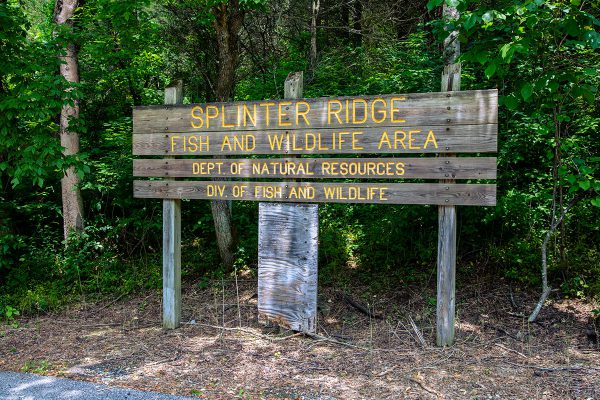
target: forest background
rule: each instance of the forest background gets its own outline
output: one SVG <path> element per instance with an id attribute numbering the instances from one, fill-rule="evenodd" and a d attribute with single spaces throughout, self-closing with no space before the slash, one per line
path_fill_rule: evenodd
<path id="1" fill-rule="evenodd" d="M 499 88 L 498 206 L 459 208 L 458 286 L 476 274 L 539 290 L 542 246 L 548 245 L 549 284 L 563 296 L 600 297 L 600 98 L 599 5 L 593 1 L 498 0 L 494 1 L 446 0 L 461 11 L 459 21 L 442 21 L 441 0 L 342 0 L 279 1 L 259 0 L 80 0 L 70 26 L 58 26 L 54 0 L 0 0 L 0 279 L 0 319 L 10 320 L 20 313 L 47 311 L 78 299 L 161 287 L 161 201 L 132 198 L 131 106 L 163 103 L 163 89 L 178 78 L 184 82 L 184 103 L 282 98 L 284 78 L 291 72 L 305 71 L 304 96 L 309 97 L 438 91 L 443 64 L 442 43 L 449 30 L 458 30 L 462 48 L 462 90 Z M 437 247 L 437 207 L 327 204 L 320 206 L 319 284 L 342 286 L 361 281 L 372 292 L 397 290 L 407 285 L 434 285 Z M 233 202 L 231 211 L 234 243 L 230 260 L 220 255 L 209 201 L 189 201 L 183 203 L 183 278 L 201 287 L 212 279 L 239 272 L 257 276 L 257 202 Z M 80 180 L 74 191 L 81 194 L 83 221 L 65 239 L 60 180 L 69 169 Z M 79 117 L 70 119 L 67 128 L 81 139 L 80 151 L 66 156 L 60 140 L 61 109 L 78 105 Z M 80 81 L 68 81 L 58 71 L 68 46 L 78 54 Z"/>

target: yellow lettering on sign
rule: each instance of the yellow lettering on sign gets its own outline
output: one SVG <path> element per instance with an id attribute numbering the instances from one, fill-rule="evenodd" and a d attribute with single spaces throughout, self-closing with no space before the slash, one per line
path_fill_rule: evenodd
<path id="1" fill-rule="evenodd" d="M 318 150 L 329 150 L 329 147 L 323 146 L 322 143 L 321 137 L 321 133 L 318 133 L 317 138 L 318 136 Z"/>
<path id="2" fill-rule="evenodd" d="M 400 118 L 396 118 L 395 113 L 400 112 L 400 109 L 395 107 L 395 102 L 406 101 L 406 97 L 394 97 L 390 99 L 390 116 L 391 122 L 398 123 L 402 123 L 406 122 L 405 120 Z"/>
<path id="3" fill-rule="evenodd" d="M 255 150 L 256 146 L 256 138 L 254 134 L 250 133 L 245 135 L 245 151 L 250 152 Z"/>
<path id="4" fill-rule="evenodd" d="M 283 126 L 290 126 L 293 124 L 289 121 L 289 117 L 287 116 L 287 112 L 283 111 L 284 106 L 286 110 L 289 110 L 289 106 L 293 103 L 289 102 L 279 102 L 278 107 L 278 123 L 280 127 Z M 282 119 L 285 117 L 285 120 Z"/>
<path id="5" fill-rule="evenodd" d="M 365 201 L 369 201 L 377 199 L 383 201 L 387 201 L 387 192 L 386 194 L 387 187 L 371 186 L 364 187 L 358 186 L 331 186 L 327 185 L 323 187 L 323 191 L 326 200 L 351 200 L 355 202 Z"/>
<path id="6" fill-rule="evenodd" d="M 390 139 L 388 135 L 387 131 L 383 131 L 378 144 L 378 150 L 381 150 L 384 143 L 386 143 L 388 149 L 391 149 L 392 146 L 391 145 Z"/>
<path id="7" fill-rule="evenodd" d="M 228 196 L 224 196 L 225 187 L 227 187 L 224 185 L 212 184 L 208 184 L 206 189 L 206 193 L 207 197 L 226 197 Z"/>
<path id="8" fill-rule="evenodd" d="M 394 149 L 398 149 L 398 143 L 400 143 L 401 144 L 403 149 L 406 149 L 406 146 L 404 142 L 406 138 L 406 133 L 403 131 L 399 130 L 394 132 Z"/>
<path id="9" fill-rule="evenodd" d="M 347 125 L 349 122 L 349 108 L 350 110 L 349 103 L 349 99 L 346 99 L 345 102 L 345 121 Z"/>
<path id="10" fill-rule="evenodd" d="M 304 101 L 298 101 L 295 106 L 296 110 L 296 126 L 299 126 L 299 117 L 301 116 L 304 120 L 305 125 L 309 126 L 311 124 L 306 116 L 309 113 L 310 109 L 310 105 L 308 102 Z M 299 110 L 301 105 L 305 107 L 304 111 Z"/>
<path id="11" fill-rule="evenodd" d="M 281 150 L 282 143 L 284 138 L 284 134 L 274 134 L 268 133 L 267 135 L 271 151 L 272 150 Z"/>
<path id="12" fill-rule="evenodd" d="M 242 111 L 243 109 L 243 126 L 246 127 L 248 119 L 250 120 L 252 126 L 256 126 L 256 104 L 253 104 L 253 106 L 252 115 L 247 105 L 243 103 Z"/>
<path id="13" fill-rule="evenodd" d="M 265 198 L 267 199 L 282 198 L 282 186 L 266 185 L 256 185 L 254 188 L 254 198 Z"/>
<path id="14" fill-rule="evenodd" d="M 206 108 L 206 127 L 209 128 L 210 126 L 210 120 L 218 118 L 219 112 L 219 111 L 218 107 L 211 105 L 207 105 Z M 214 113 L 209 112 L 212 110 Z"/>
<path id="15" fill-rule="evenodd" d="M 316 137 L 314 133 L 307 132 L 305 135 L 305 149 L 309 151 L 311 151 L 315 149 L 316 147 Z M 309 146 L 309 141 L 310 143 L 312 140 L 312 142 Z"/>
<path id="16" fill-rule="evenodd" d="M 355 150 L 362 150 L 365 148 L 358 144 L 358 137 L 359 135 L 363 135 L 363 132 L 359 131 L 353 131 L 352 134 L 352 149 Z"/>
<path id="17" fill-rule="evenodd" d="M 265 108 L 265 117 L 266 125 L 268 128 L 270 121 L 270 107 L 275 105 L 275 103 L 273 102 L 263 102 L 265 103 L 261 103 L 258 105 Z"/>
<path id="18" fill-rule="evenodd" d="M 216 169 L 217 174 L 221 175 L 221 169 L 223 162 L 204 161 L 202 162 L 193 162 L 192 166 L 193 174 L 196 175 L 211 175 Z"/>
<path id="19" fill-rule="evenodd" d="M 408 134 L 409 138 L 409 149 L 416 150 L 421 149 L 421 147 L 419 146 L 413 145 L 413 142 L 416 140 L 413 136 L 413 134 L 416 134 L 422 132 L 419 130 L 410 130 Z"/>
<path id="20" fill-rule="evenodd" d="M 198 150 L 198 136 L 194 135 L 190 136 L 188 136 L 187 139 L 188 144 L 187 149 L 188 152 L 197 152 Z"/>
<path id="21" fill-rule="evenodd" d="M 243 152 L 253 151 L 255 148 L 255 143 L 256 139 L 254 134 L 233 134 L 231 138 L 227 135 L 224 135 L 221 146 L 221 152 L 226 151 L 245 151 Z"/>
<path id="22" fill-rule="evenodd" d="M 199 142 L 199 150 L 200 152 L 205 151 L 208 152 L 209 150 L 209 141 L 210 137 L 207 135 L 205 136 L 204 137 L 205 141 L 201 140 L 204 138 L 202 136 L 198 136 Z M 206 148 L 204 151 L 203 149 L 204 145 Z"/>
<path id="23" fill-rule="evenodd" d="M 232 149 L 230 140 L 228 135 L 225 135 L 223 138 L 221 146 L 221 151 L 222 153 L 227 145 L 228 149 L 227 151 L 231 151 Z"/>
<path id="24" fill-rule="evenodd" d="M 329 126 L 331 123 L 331 115 L 335 116 L 339 124 L 342 124 L 342 120 L 340 119 L 339 114 L 341 112 L 342 108 L 342 103 L 338 100 L 328 100 L 327 109 L 327 122 Z M 332 107 L 333 104 L 335 104 L 339 107 L 337 110 L 333 110 Z"/>
<path id="25" fill-rule="evenodd" d="M 201 107 L 199 106 L 194 106 L 191 110 L 191 116 L 193 120 L 191 122 L 191 126 L 196 129 L 202 128 L 204 123 L 203 117 L 202 114 L 204 113 Z M 193 121 L 196 120 L 198 121 Z"/>
<path id="26" fill-rule="evenodd" d="M 352 102 L 352 120 L 353 124 L 362 124 L 366 122 L 367 120 L 367 102 L 363 99 L 359 98 L 357 99 L 353 99 Z M 357 119 L 357 113 L 356 115 L 357 108 L 357 104 L 359 103 L 363 105 L 362 109 L 363 111 L 363 118 L 361 119 Z"/>
<path id="27" fill-rule="evenodd" d="M 428 131 L 427 137 L 424 144 L 423 149 L 427 149 L 428 143 L 433 143 L 434 147 L 435 148 L 436 148 L 437 150 L 438 146 L 434 132 L 431 130 Z"/>
<path id="28" fill-rule="evenodd" d="M 405 164 L 403 162 L 400 162 L 396 163 L 396 175 L 404 175 L 405 171 L 404 168 Z"/>
<path id="29" fill-rule="evenodd" d="M 342 146 L 345 141 L 343 138 L 343 135 L 348 135 L 351 133 L 349 132 L 339 132 L 338 135 L 338 149 L 341 150 L 342 148 Z M 335 132 L 334 134 L 334 144 L 335 142 Z M 334 148 L 335 150 L 335 145 Z"/>
<path id="30" fill-rule="evenodd" d="M 315 195 L 315 191 L 314 187 L 307 186 L 303 186 L 297 187 L 292 186 L 289 191 L 288 196 L 289 199 L 314 199 Z"/>
<path id="31" fill-rule="evenodd" d="M 232 128 L 236 125 L 232 124 L 234 123 L 228 124 L 225 122 L 226 113 L 225 115 L 225 105 L 221 105 L 221 126 L 224 128 Z"/>
<path id="32" fill-rule="evenodd" d="M 182 137 L 180 136 L 172 136 L 170 137 L 171 141 L 171 152 L 174 152 L 175 150 L 176 143 L 176 139 L 178 139 Z"/>
<path id="33" fill-rule="evenodd" d="M 299 146 L 297 146 L 296 139 L 297 136 L 296 133 L 293 133 L 291 134 L 292 138 L 292 150 L 297 151 L 303 150 L 303 147 Z"/>
<path id="34" fill-rule="evenodd" d="M 386 100 L 385 100 L 381 98 L 377 98 L 372 101 L 371 108 L 371 117 L 374 123 L 380 123 L 384 122 L 387 117 L 387 113 L 386 110 L 387 104 Z M 377 111 L 376 103 L 382 103 L 382 109 L 378 110 Z M 375 115 L 379 113 L 379 118 Z"/>

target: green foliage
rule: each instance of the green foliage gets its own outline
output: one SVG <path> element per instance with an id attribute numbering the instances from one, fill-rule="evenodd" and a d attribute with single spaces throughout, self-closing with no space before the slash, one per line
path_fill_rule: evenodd
<path id="1" fill-rule="evenodd" d="M 47 360 L 30 360 L 25 363 L 21 369 L 21 372 L 37 374 L 43 374 L 47 373 L 51 366 Z"/>
<path id="2" fill-rule="evenodd" d="M 557 218 L 570 201 L 576 201 L 580 193 L 588 196 L 587 202 L 567 215 L 565 225 L 560 227 L 560 238 L 550 257 L 554 261 L 550 270 L 552 277 L 569 277 L 566 282 L 573 282 L 589 271 L 597 271 L 597 261 L 581 269 L 582 254 L 598 251 L 598 223 L 598 210 L 600 190 L 597 131 L 599 110 L 597 96 L 600 77 L 597 72 L 600 65 L 598 4 L 575 1 L 512 0 L 496 2 L 492 9 L 474 1 L 454 2 L 461 13 L 458 21 L 439 21 L 436 29 L 439 39 L 445 38 L 450 30 L 458 30 L 463 52 L 461 58 L 467 71 L 478 71 L 467 82 L 479 80 L 484 86 L 497 86 L 500 92 L 500 119 L 499 180 L 501 188 L 499 206 L 487 219 L 501 223 L 502 240 L 492 244 L 492 253 L 497 263 L 507 266 L 505 274 L 511 278 L 527 282 L 538 282 L 536 268 L 541 240 L 552 218 Z M 439 5 L 441 1 L 429 1 L 430 6 Z M 589 229 L 581 230 L 580 225 L 586 225 Z M 566 251 L 575 247 L 580 251 Z"/>
<path id="3" fill-rule="evenodd" d="M 173 79 L 183 79 L 186 103 L 213 100 L 218 68 L 213 24 L 216 9 L 228 1 L 114 0 L 87 0 L 77 13 L 74 31 L 57 29 L 52 22 L 53 1 L 11 0 L 0 3 L 0 185 L 0 318 L 11 319 L 18 312 L 43 312 L 76 298 L 161 287 L 161 201 L 132 199 L 131 106 L 162 103 L 162 89 Z M 459 212 L 459 273 L 471 274 L 490 273 L 527 284 L 539 283 L 539 249 L 552 215 L 585 192 L 586 200 L 570 211 L 550 245 L 550 276 L 570 297 L 600 293 L 600 212 L 599 101 L 598 5 L 593 2 L 509 0 L 490 2 L 466 0 L 431 0 L 415 20 L 433 17 L 442 3 L 459 8 L 460 19 L 413 26 L 400 36 L 381 3 L 365 3 L 361 41 L 348 40 L 339 21 L 338 7 L 327 11 L 325 28 L 317 29 L 317 69 L 309 71 L 309 10 L 290 3 L 249 0 L 239 2 L 245 15 L 235 97 L 237 101 L 281 97 L 284 80 L 291 71 L 305 70 L 304 97 L 438 91 L 442 65 L 441 42 L 454 28 L 460 32 L 463 89 L 500 89 L 498 207 L 462 207 Z M 435 271 L 437 216 L 436 206 L 320 205 L 320 284 L 351 284 L 354 279 L 369 285 L 372 291 L 387 290 L 415 282 L 429 283 Z M 187 201 L 183 202 L 183 276 L 204 285 L 227 274 L 220 266 L 209 202 Z M 63 246 L 59 179 L 71 164 L 81 177 L 86 227 Z M 257 260 L 257 203 L 233 202 L 233 213 L 239 241 L 236 269 L 255 276 Z M 81 154 L 77 157 L 64 157 L 57 136 L 57 117 L 64 103 L 81 102 L 81 118 L 72 125 L 81 135 Z M 81 84 L 69 85 L 58 73 L 58 58 L 67 40 L 78 44 Z"/>
<path id="4" fill-rule="evenodd" d="M 58 57 L 51 57 L 54 42 L 40 43 L 32 42 L 27 39 L 27 23 L 16 1 L 0 3 L 0 52 L 3 56 L 3 61 L 0 65 L 0 177 L 4 183 L 9 180 L 13 187 L 33 185 L 43 187 L 46 181 L 53 176 L 56 170 L 62 170 L 69 162 L 62 158 L 60 144 L 52 134 L 58 129 L 54 119 L 65 101 L 73 101 L 76 91 L 66 92 L 67 85 L 63 78 L 54 74 L 58 67 Z"/>

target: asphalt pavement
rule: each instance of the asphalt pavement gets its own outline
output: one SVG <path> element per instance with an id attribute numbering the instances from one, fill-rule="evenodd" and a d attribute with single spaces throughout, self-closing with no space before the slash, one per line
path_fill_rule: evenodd
<path id="1" fill-rule="evenodd" d="M 162 394 L 153 392 L 146 392 L 128 389 L 111 387 L 106 385 L 84 382 L 61 378 L 33 375 L 35 374 L 8 372 L 0 372 L 0 400 L 188 400 L 193 398 Z"/>

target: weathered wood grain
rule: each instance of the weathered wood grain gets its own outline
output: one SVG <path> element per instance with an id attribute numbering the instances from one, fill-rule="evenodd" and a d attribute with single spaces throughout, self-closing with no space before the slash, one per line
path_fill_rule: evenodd
<path id="1" fill-rule="evenodd" d="M 438 211 L 438 243 L 437 266 L 437 291 L 436 314 L 436 344 L 441 347 L 450 346 L 454 343 L 455 329 L 455 286 L 456 264 L 456 207 L 451 206 L 439 206 Z M 445 63 L 441 79 L 441 92 L 460 91 L 461 71 L 461 64 L 457 61 L 460 54 L 460 44 L 457 31 L 452 31 L 444 41 L 444 59 Z M 457 8 L 443 4 L 443 17 L 448 20 L 456 20 L 459 16 Z M 442 180 L 442 184 L 452 185 L 454 180 Z M 454 158 L 452 154 L 447 154 L 448 158 Z"/>
<path id="2" fill-rule="evenodd" d="M 442 159 L 437 157 L 425 158 L 286 158 L 254 159 L 138 159 L 133 161 L 133 175 L 141 177 L 185 177 L 208 178 L 214 177 L 243 178 L 296 178 L 313 179 L 317 178 L 336 179 L 468 179 L 496 179 L 496 157 L 467 157 Z"/>
<path id="3" fill-rule="evenodd" d="M 259 207 L 259 228 L 258 299 L 259 321 L 273 322 L 290 329 L 312 333 L 316 333 L 317 303 L 318 246 L 318 206 L 314 204 L 306 205 L 293 204 L 261 203 Z M 289 98 L 298 98 L 302 96 L 303 86 L 303 72 L 297 72 L 288 76 L 284 84 L 284 97 Z"/>
<path id="4" fill-rule="evenodd" d="M 174 329 L 179 327 L 181 319 L 181 200 L 177 199 L 163 199 L 163 327 L 166 329 Z M 181 103 L 183 98 L 182 89 L 182 82 L 179 81 L 173 86 L 165 88 L 164 98 L 165 104 L 176 104 Z"/>
<path id="5" fill-rule="evenodd" d="M 315 204 L 293 204 L 261 203 L 259 207 L 259 237 L 258 299 L 259 321 L 272 322 L 288 329 L 306 332 L 315 332 L 317 311 L 318 209 Z"/>
<path id="6" fill-rule="evenodd" d="M 294 182 L 186 181 L 150 181 L 134 180 L 134 197 L 141 198 L 246 200 L 255 201 L 313 203 L 327 202 L 342 203 L 416 204 L 455 205 L 469 205 L 490 206 L 496 204 L 496 184 L 451 184 L 429 183 L 340 183 Z"/>
<path id="7" fill-rule="evenodd" d="M 163 202 L 163 307 L 163 327 L 166 329 L 174 329 L 179 327 L 181 319 L 181 200 L 177 199 L 165 199 Z"/>
<path id="8" fill-rule="evenodd" d="M 443 93 L 428 93 L 330 98 L 267 100 L 251 102 L 238 102 L 184 105 L 185 106 L 151 106 L 135 107 L 133 113 L 133 132 L 137 134 L 142 133 L 232 131 L 249 131 L 253 130 L 309 128 L 313 129 L 332 128 L 344 128 L 349 129 L 390 126 L 400 127 L 404 125 L 412 126 L 429 125 L 437 126 L 481 124 L 497 124 L 497 90 L 484 90 Z M 207 123 L 206 118 L 207 112 L 211 117 Z M 340 113 L 331 113 L 339 109 Z"/>
<path id="9" fill-rule="evenodd" d="M 269 131 L 251 132 L 169 133 L 133 134 L 133 155 L 188 155 L 192 156 L 209 155 L 224 155 L 277 154 L 281 155 L 302 154 L 348 154 L 449 153 L 497 152 L 497 124 L 438 127 L 433 126 L 408 126 L 401 129 L 390 130 L 385 128 L 363 128 L 351 131 L 347 130 L 326 129 L 318 131 L 310 129 L 299 129 L 292 131 Z M 434 135 L 428 137 L 430 130 Z"/>

